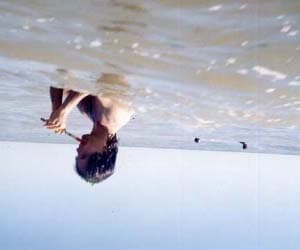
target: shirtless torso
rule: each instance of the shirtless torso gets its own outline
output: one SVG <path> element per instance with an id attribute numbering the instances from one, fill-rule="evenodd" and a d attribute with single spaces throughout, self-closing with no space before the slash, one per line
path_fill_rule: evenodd
<path id="1" fill-rule="evenodd" d="M 109 133 L 114 134 L 122 127 L 128 123 L 133 113 L 133 111 L 126 105 L 118 101 L 103 97 L 89 95 L 82 99 L 77 106 L 80 112 L 85 115 L 94 123 L 98 122 L 104 126 L 109 128 Z"/>

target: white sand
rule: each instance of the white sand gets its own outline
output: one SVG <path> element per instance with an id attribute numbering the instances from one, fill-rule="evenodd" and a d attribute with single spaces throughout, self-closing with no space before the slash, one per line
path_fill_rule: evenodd
<path id="1" fill-rule="evenodd" d="M 299 234 L 300 228 L 299 212 L 300 208 L 300 173 L 299 168 L 300 156 L 213 152 L 140 148 L 121 148 L 115 175 L 101 184 L 92 186 L 79 179 L 73 170 L 75 151 L 75 145 L 0 142 L 0 149 L 2 162 L 0 172 L 2 179 L 0 187 L 1 203 L 0 223 L 1 241 L 1 249 L 88 249 L 156 249 L 231 249 L 296 249 L 300 244 Z"/>

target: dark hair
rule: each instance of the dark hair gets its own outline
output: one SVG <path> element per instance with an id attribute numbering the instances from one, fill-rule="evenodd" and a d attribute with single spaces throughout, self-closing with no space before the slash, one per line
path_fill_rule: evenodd
<path id="1" fill-rule="evenodd" d="M 78 174 L 80 176 L 88 182 L 93 183 L 93 184 L 98 183 L 106 179 L 111 176 L 114 172 L 115 165 L 117 157 L 118 149 L 118 140 L 116 134 L 108 137 L 107 143 L 104 152 L 101 153 L 97 152 L 90 155 L 88 160 L 87 167 L 85 170 L 81 170 L 76 161 L 76 171 Z"/>

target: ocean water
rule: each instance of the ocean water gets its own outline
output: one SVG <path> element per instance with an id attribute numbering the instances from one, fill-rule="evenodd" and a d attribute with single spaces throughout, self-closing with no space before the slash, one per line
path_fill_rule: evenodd
<path id="1" fill-rule="evenodd" d="M 69 138 L 51 134 L 42 127 L 39 118 L 48 116 L 50 111 L 48 92 L 49 85 L 88 90 L 93 93 L 112 96 L 130 104 L 135 110 L 134 119 L 120 132 L 121 144 L 128 146 L 141 146 L 230 151 L 243 151 L 240 141 L 248 143 L 247 152 L 256 152 L 300 154 L 300 1 L 291 0 L 217 1 L 186 0 L 136 1 L 93 0 L 81 1 L 28 1 L 0 0 L 0 140 L 52 142 L 71 142 Z M 88 131 L 90 124 L 75 111 L 70 120 L 69 130 L 78 134 Z M 200 138 L 199 144 L 194 142 L 195 136 Z"/>

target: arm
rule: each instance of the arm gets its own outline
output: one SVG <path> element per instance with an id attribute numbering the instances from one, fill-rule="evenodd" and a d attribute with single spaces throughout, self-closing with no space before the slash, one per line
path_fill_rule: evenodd
<path id="1" fill-rule="evenodd" d="M 71 90 L 70 90 L 67 97 L 66 98 L 62 104 L 60 108 L 62 113 L 63 112 L 66 113 L 68 115 L 79 103 L 79 102 L 87 96 L 88 96 L 88 93 L 82 93 Z"/>
<path id="2" fill-rule="evenodd" d="M 56 88 L 51 86 L 49 92 L 50 92 L 50 96 L 52 107 L 52 112 L 56 111 L 62 104 L 63 92 L 64 90 L 60 88 Z"/>
<path id="3" fill-rule="evenodd" d="M 81 93 L 70 90 L 68 93 L 68 95 L 62 104 L 55 110 L 52 113 L 45 125 L 48 129 L 54 130 L 55 133 L 59 133 L 61 134 L 65 131 L 66 127 L 66 124 L 68 116 L 73 109 L 75 107 L 76 107 L 79 102 L 89 94 L 87 93 Z M 60 96 L 54 94 L 55 98 Z M 50 96 L 51 94 L 51 89 L 50 91 Z"/>

